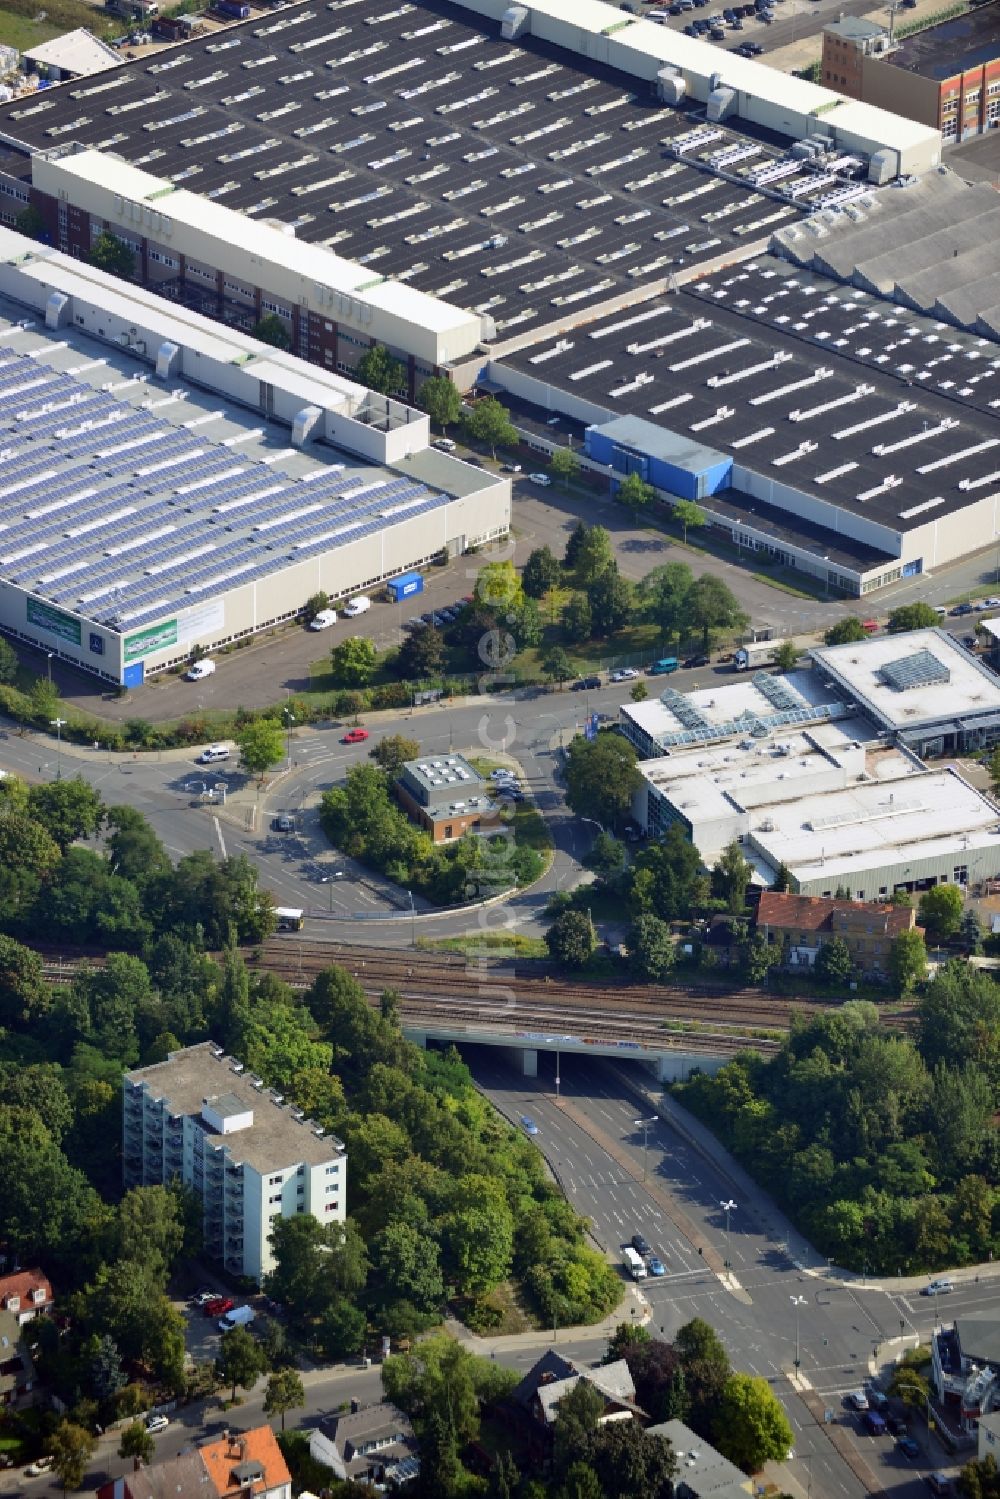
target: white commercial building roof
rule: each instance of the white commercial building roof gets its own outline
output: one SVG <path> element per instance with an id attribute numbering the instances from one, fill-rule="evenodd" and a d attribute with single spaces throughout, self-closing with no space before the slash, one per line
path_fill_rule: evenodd
<path id="1" fill-rule="evenodd" d="M 913 771 L 909 775 L 850 784 L 840 790 L 806 797 L 792 803 L 768 805 L 766 817 L 754 816 L 751 829 L 752 846 L 774 868 L 786 863 L 803 893 L 834 892 L 838 884 L 847 885 L 855 896 L 871 899 L 896 885 L 932 878 L 956 879 L 955 870 L 965 867 L 969 881 L 994 875 L 1000 861 L 1000 819 L 995 808 L 951 768 Z"/>
<path id="2" fill-rule="evenodd" d="M 84 28 L 78 28 L 24 51 L 23 57 L 35 65 L 50 68 L 76 76 L 86 76 L 121 64 L 121 55 Z"/>
<path id="3" fill-rule="evenodd" d="M 1000 679 L 941 629 L 927 629 L 895 635 L 878 636 L 855 644 L 819 648 L 812 653 L 818 672 L 832 681 L 839 693 L 854 699 L 885 729 L 900 732 L 1000 711 Z"/>

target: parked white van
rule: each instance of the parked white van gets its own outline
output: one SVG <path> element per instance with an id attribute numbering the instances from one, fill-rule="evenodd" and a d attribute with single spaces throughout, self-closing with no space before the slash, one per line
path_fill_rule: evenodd
<path id="1" fill-rule="evenodd" d="M 216 664 L 212 659 L 204 658 L 194 662 L 184 674 L 184 679 L 188 681 L 196 681 L 203 680 L 216 672 Z"/>
<path id="2" fill-rule="evenodd" d="M 337 612 L 332 609 L 324 609 L 319 611 L 309 623 L 309 628 L 314 631 L 319 631 L 334 625 L 337 621 Z"/>
<path id="3" fill-rule="evenodd" d="M 368 611 L 371 607 L 371 600 L 368 596 L 360 595 L 349 600 L 343 611 L 345 617 L 355 617 Z"/>
<path id="4" fill-rule="evenodd" d="M 205 764 L 228 760 L 231 753 L 230 747 L 222 743 L 215 743 L 205 748 L 197 758 L 199 763 Z"/>

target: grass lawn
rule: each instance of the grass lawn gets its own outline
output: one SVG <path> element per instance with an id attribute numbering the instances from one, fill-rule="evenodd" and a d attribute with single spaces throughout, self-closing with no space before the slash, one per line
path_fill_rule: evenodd
<path id="1" fill-rule="evenodd" d="M 22 52 L 62 33 L 65 28 L 46 22 L 37 22 L 30 16 L 23 16 L 0 7 L 0 45 L 12 47 Z"/>
<path id="2" fill-rule="evenodd" d="M 501 957 L 512 956 L 523 961 L 548 958 L 548 950 L 543 939 L 525 936 L 515 932 L 490 930 L 475 934 L 439 939 L 417 938 L 417 947 L 426 950 L 452 951 L 476 955 L 483 952 Z"/>

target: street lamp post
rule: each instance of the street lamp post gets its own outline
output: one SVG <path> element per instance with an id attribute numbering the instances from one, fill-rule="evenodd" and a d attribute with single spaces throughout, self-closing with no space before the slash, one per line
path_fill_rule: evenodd
<path id="1" fill-rule="evenodd" d="M 52 662 L 54 653 L 50 651 L 51 652 L 47 652 L 47 672 L 49 685 L 51 686 L 52 682 Z"/>
<path id="2" fill-rule="evenodd" d="M 648 1130 L 650 1126 L 658 1122 L 658 1116 L 655 1115 L 648 1118 L 638 1119 L 634 1120 L 634 1125 L 643 1129 L 643 1181 L 647 1181 L 648 1147 Z"/>
<path id="3" fill-rule="evenodd" d="M 416 942 L 415 909 L 414 899 L 412 890 L 407 891 L 410 900 L 411 922 L 411 945 L 415 950 Z"/>
<path id="4" fill-rule="evenodd" d="M 800 1357 L 800 1310 L 801 1306 L 806 1304 L 807 1298 L 801 1295 L 790 1295 L 790 1301 L 795 1306 L 796 1324 L 796 1345 L 794 1366 L 797 1373 L 801 1362 Z"/>
<path id="5" fill-rule="evenodd" d="M 284 710 L 284 714 L 286 722 L 286 768 L 290 770 L 291 766 L 291 741 L 292 727 L 295 721 L 295 716 L 286 705 Z"/>
<path id="6" fill-rule="evenodd" d="M 724 1265 L 726 1269 L 731 1269 L 730 1216 L 731 1212 L 737 1208 L 737 1203 L 732 1199 L 728 1199 L 719 1203 L 725 1214 L 726 1254 Z"/>
<path id="7" fill-rule="evenodd" d="M 56 727 L 57 731 L 57 766 L 56 779 L 61 780 L 61 728 L 67 721 L 58 717 L 50 721 L 51 725 Z"/>

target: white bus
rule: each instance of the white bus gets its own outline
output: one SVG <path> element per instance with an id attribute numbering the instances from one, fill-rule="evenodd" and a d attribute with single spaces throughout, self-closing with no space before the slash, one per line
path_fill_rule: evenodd
<path id="1" fill-rule="evenodd" d="M 303 909 L 276 907 L 275 912 L 278 931 L 297 931 L 302 929 L 304 924 L 304 913 Z"/>
<path id="2" fill-rule="evenodd" d="M 636 1282 L 647 1278 L 647 1268 L 642 1258 L 635 1249 L 630 1246 L 625 1246 L 622 1251 L 622 1259 L 624 1267 Z"/>

